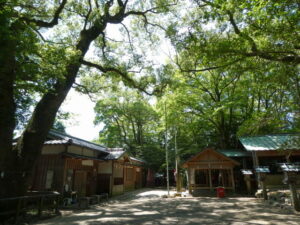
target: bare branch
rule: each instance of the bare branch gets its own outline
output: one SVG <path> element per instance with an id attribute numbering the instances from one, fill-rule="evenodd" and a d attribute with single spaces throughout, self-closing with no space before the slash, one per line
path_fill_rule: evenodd
<path id="1" fill-rule="evenodd" d="M 179 68 L 181 72 L 199 72 L 208 71 L 216 69 L 222 68 L 235 64 L 235 63 L 240 61 L 244 59 L 246 57 L 241 57 L 243 58 L 239 58 L 228 63 L 227 64 L 215 66 L 203 68 L 201 69 L 183 69 L 178 61 L 178 59 L 176 60 L 176 64 Z"/>
<path id="2" fill-rule="evenodd" d="M 71 44 L 62 42 L 56 42 L 45 39 L 43 35 L 38 31 L 40 30 L 35 29 L 32 27 L 30 27 L 33 31 L 37 33 L 40 38 L 41 38 L 43 42 L 47 42 L 48 43 L 60 45 L 71 46 Z"/>
<path id="3" fill-rule="evenodd" d="M 91 91 L 85 86 L 81 84 L 75 83 L 74 82 L 73 87 L 79 87 L 85 91 L 83 93 L 88 95 L 88 96 L 92 102 L 96 102 L 96 101 L 91 94 Z"/>
<path id="4" fill-rule="evenodd" d="M 134 51 L 133 48 L 134 50 L 132 43 L 129 30 L 128 29 L 125 25 L 126 24 L 121 23 L 121 24 L 124 28 L 127 34 L 129 43 L 132 51 Z"/>
<path id="5" fill-rule="evenodd" d="M 87 15 L 85 17 L 84 29 L 83 27 L 84 31 L 85 30 L 88 23 L 88 20 L 90 15 L 92 11 L 92 7 L 91 0 L 88 0 L 89 8 Z"/>
<path id="6" fill-rule="evenodd" d="M 21 17 L 20 19 L 28 23 L 33 23 L 40 27 L 50 28 L 58 24 L 58 21 L 60 14 L 64 8 L 67 2 L 67 0 L 62 0 L 61 4 L 59 6 L 55 12 L 53 17 L 51 21 L 50 22 L 46 22 L 41 20 L 31 19 L 25 17 Z"/>

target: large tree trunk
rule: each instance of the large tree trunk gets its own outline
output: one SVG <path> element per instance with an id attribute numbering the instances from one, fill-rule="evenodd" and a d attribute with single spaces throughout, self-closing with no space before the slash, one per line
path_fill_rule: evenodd
<path id="1" fill-rule="evenodd" d="M 6 187 L 11 188 L 7 182 L 11 180 L 13 176 L 14 167 L 13 166 L 14 154 L 13 156 L 12 148 L 13 132 L 15 128 L 15 113 L 14 90 L 14 82 L 16 77 L 16 73 L 15 69 L 16 65 L 15 51 L 16 51 L 17 40 L 12 38 L 7 38 L 5 39 L 1 39 L 0 44 L 1 47 L 0 52 L 0 152 L 0 197 L 5 196 L 5 191 L 1 187 Z M 7 29 L 12 33 L 14 32 L 15 24 L 13 24 Z"/>
<path id="2" fill-rule="evenodd" d="M 53 124 L 58 110 L 75 81 L 76 76 L 81 65 L 81 61 L 86 53 L 92 41 L 96 39 L 105 28 L 106 24 L 100 26 L 95 26 L 87 30 L 82 30 L 76 49 L 80 51 L 80 55 L 77 62 L 71 62 L 66 66 L 67 70 L 64 81 L 58 80 L 53 90 L 45 94 L 41 99 L 37 105 L 28 124 L 13 150 L 11 152 L 11 140 L 7 145 L 7 151 L 13 154 L 12 158 L 10 153 L 3 156 L 2 155 L 1 160 L 7 162 L 5 165 L 9 165 L 4 168 L 5 174 L 9 174 L 11 176 L 5 176 L 5 179 L 2 179 L 3 183 L 0 187 L 1 198 L 2 197 L 23 195 L 27 190 L 32 171 L 39 156 L 44 142 L 49 131 Z M 2 126 L 3 130 L 2 132 L 7 135 L 8 128 L 4 129 Z M 14 115 L 12 108 L 11 110 L 5 114 L 12 113 L 9 115 Z M 13 125 L 11 132 L 13 132 Z M 9 99 L 11 102 L 11 97 Z"/>

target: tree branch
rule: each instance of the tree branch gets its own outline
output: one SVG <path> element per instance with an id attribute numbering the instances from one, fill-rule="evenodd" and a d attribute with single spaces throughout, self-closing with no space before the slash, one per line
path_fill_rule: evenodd
<path id="1" fill-rule="evenodd" d="M 300 62 L 300 56 L 295 53 L 296 52 L 290 51 L 285 51 L 287 52 L 279 51 L 268 52 L 266 51 L 261 51 L 258 49 L 256 44 L 254 40 L 248 35 L 242 32 L 238 27 L 234 19 L 233 14 L 233 13 L 228 11 L 229 19 L 230 22 L 233 27 L 235 33 L 249 42 L 251 46 L 251 52 L 240 52 L 240 54 L 245 56 L 248 57 L 258 57 L 272 61 L 274 61 L 286 63 L 292 63 L 299 64 Z M 280 56 L 275 56 L 271 54 L 286 54 L 288 55 Z"/>
<path id="2" fill-rule="evenodd" d="M 88 0 L 89 8 L 87 15 L 85 17 L 84 29 L 83 27 L 84 31 L 85 30 L 88 23 L 88 20 L 90 15 L 92 11 L 92 7 L 91 0 Z"/>
<path id="3" fill-rule="evenodd" d="M 182 72 L 200 72 L 213 70 L 226 67 L 234 64 L 237 62 L 238 62 L 244 59 L 246 57 L 241 57 L 243 58 L 239 58 L 223 65 L 221 65 L 209 67 L 204 68 L 200 69 L 183 69 L 178 61 L 178 58 L 176 61 L 176 65 L 180 68 L 178 69 Z"/>
<path id="4" fill-rule="evenodd" d="M 75 83 L 74 82 L 73 87 L 76 86 L 83 89 L 84 90 L 83 93 L 88 95 L 88 96 L 92 102 L 96 102 L 96 99 L 95 101 L 91 94 L 90 90 L 85 86 L 81 84 Z"/>
<path id="5" fill-rule="evenodd" d="M 62 0 L 61 4 L 60 5 L 56 10 L 52 19 L 50 22 L 46 22 L 41 20 L 31 19 L 25 17 L 21 17 L 20 19 L 28 23 L 33 23 L 40 27 L 50 28 L 58 24 L 58 21 L 60 14 L 64 8 L 67 2 L 67 0 Z"/>
<path id="6" fill-rule="evenodd" d="M 122 23 L 121 24 L 124 28 L 127 34 L 129 43 L 130 45 L 131 50 L 134 51 L 133 48 L 132 41 L 131 40 L 130 33 L 128 29 L 125 25 L 126 24 Z"/>
<path id="7" fill-rule="evenodd" d="M 234 19 L 233 14 L 232 12 L 228 11 L 227 14 L 228 12 L 230 22 L 233 27 L 236 34 L 246 39 L 250 44 L 253 52 L 257 52 L 258 51 L 257 48 L 255 41 L 249 36 L 240 31 L 240 30 L 237 25 Z"/>
<path id="8" fill-rule="evenodd" d="M 83 60 L 82 59 L 81 63 L 86 66 L 94 68 L 104 73 L 112 72 L 117 74 L 120 75 L 125 85 L 136 89 L 150 96 L 160 94 L 166 86 L 166 84 L 156 85 L 152 92 L 150 92 L 146 90 L 146 86 L 138 83 L 139 82 L 135 80 L 129 76 L 128 71 L 126 71 L 126 72 L 114 67 L 107 67 L 97 64 Z"/>
<path id="9" fill-rule="evenodd" d="M 125 81 L 128 85 L 141 91 L 149 95 L 153 95 L 153 93 L 147 92 L 149 91 L 145 90 L 145 87 L 141 87 L 135 80 L 130 77 L 128 73 L 116 68 L 112 67 L 105 67 L 98 64 L 97 64 L 83 60 L 82 59 L 82 63 L 83 65 L 95 68 L 103 73 L 113 72 L 116 73 L 122 77 L 123 81 Z"/>

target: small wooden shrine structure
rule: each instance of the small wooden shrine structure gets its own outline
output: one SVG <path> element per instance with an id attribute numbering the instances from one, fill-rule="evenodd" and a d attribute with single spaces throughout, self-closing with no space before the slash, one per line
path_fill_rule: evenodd
<path id="1" fill-rule="evenodd" d="M 187 169 L 188 173 L 188 183 L 189 191 L 192 195 L 196 190 L 209 190 L 213 191 L 217 186 L 222 186 L 226 189 L 235 190 L 235 182 L 233 170 L 234 167 L 240 165 L 238 162 L 230 158 L 211 148 L 207 148 L 202 151 L 185 162 L 182 167 Z"/>

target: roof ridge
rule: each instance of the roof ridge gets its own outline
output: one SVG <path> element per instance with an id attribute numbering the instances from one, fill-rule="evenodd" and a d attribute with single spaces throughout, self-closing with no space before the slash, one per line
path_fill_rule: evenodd
<path id="1" fill-rule="evenodd" d="M 288 136 L 286 135 L 295 136 L 300 136 L 300 133 L 276 133 L 272 134 L 266 134 L 262 135 L 264 134 L 258 135 L 252 135 L 242 136 L 238 138 L 241 139 L 239 138 L 244 138 L 259 137 L 274 136 Z"/>
<path id="2" fill-rule="evenodd" d="M 130 156 L 128 156 L 134 160 L 143 162 L 147 162 L 144 160 L 136 157 Z"/>
<path id="3" fill-rule="evenodd" d="M 54 129 L 50 129 L 49 133 L 52 132 L 57 133 L 59 134 L 67 137 L 76 139 L 82 141 L 87 142 L 91 144 L 98 145 L 96 146 L 102 147 L 106 149 L 107 149 L 107 147 L 103 145 L 102 145 L 89 141 L 73 136 L 66 133 L 64 133 L 60 131 Z"/>

